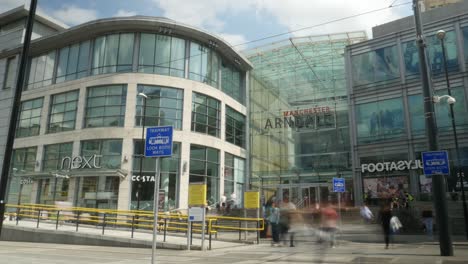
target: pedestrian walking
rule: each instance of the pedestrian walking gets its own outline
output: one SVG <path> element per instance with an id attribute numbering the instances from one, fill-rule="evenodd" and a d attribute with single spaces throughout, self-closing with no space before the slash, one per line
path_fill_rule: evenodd
<path id="1" fill-rule="evenodd" d="M 328 238 L 329 236 L 330 247 L 334 248 L 336 243 L 335 240 L 335 236 L 337 229 L 337 225 L 338 215 L 335 209 L 330 205 L 329 205 L 324 208 L 323 208 L 321 212 L 322 220 L 322 230 L 327 233 Z"/>
<path id="2" fill-rule="evenodd" d="M 360 209 L 360 214 L 366 223 L 370 223 L 373 220 L 374 216 L 373 214 L 366 204 L 363 204 Z"/>
<path id="3" fill-rule="evenodd" d="M 382 227 L 383 231 L 385 244 L 385 248 L 388 249 L 390 240 L 390 221 L 392 217 L 392 214 L 390 206 L 388 203 L 385 203 L 381 208 L 379 212 L 379 221 Z"/>
<path id="4" fill-rule="evenodd" d="M 431 209 L 427 209 L 423 211 L 422 212 L 422 220 L 426 234 L 430 237 L 431 241 L 433 238 L 433 213 Z"/>
<path id="5" fill-rule="evenodd" d="M 269 210 L 269 215 L 267 219 L 271 226 L 272 236 L 272 241 L 271 245 L 274 246 L 279 246 L 280 238 L 279 240 L 280 232 L 280 211 L 276 204 L 276 202 L 272 202 L 271 206 Z"/>

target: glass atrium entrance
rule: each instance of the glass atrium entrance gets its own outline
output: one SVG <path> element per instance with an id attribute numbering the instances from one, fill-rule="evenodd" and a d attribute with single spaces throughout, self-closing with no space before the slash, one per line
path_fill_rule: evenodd
<path id="1" fill-rule="evenodd" d="M 329 183 L 315 183 L 313 184 L 282 184 L 277 187 L 277 199 L 282 201 L 284 197 L 289 197 L 290 201 L 295 204 L 297 208 L 319 208 L 321 203 L 322 204 L 330 201 Z M 272 189 L 266 186 L 264 186 L 268 189 Z"/>

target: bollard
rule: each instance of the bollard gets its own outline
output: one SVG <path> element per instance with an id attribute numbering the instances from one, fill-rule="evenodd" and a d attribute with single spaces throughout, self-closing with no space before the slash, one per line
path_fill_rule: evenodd
<path id="1" fill-rule="evenodd" d="M 78 210 L 77 214 L 76 223 L 76 232 L 78 232 L 79 220 L 80 216 L 80 212 Z"/>
<path id="2" fill-rule="evenodd" d="M 135 221 L 135 215 L 133 215 L 132 218 L 132 223 L 131 234 L 131 238 L 134 238 Z"/>
<path id="3" fill-rule="evenodd" d="M 38 210 L 37 223 L 37 228 L 39 228 L 39 223 L 40 219 L 41 209 Z"/>
<path id="4" fill-rule="evenodd" d="M 58 229 L 59 219 L 60 211 L 61 210 L 57 211 L 56 224 L 56 231 Z"/>
<path id="5" fill-rule="evenodd" d="M 190 230 L 190 245 L 192 245 L 193 235 L 193 222 L 190 222 L 191 227 Z"/>
<path id="6" fill-rule="evenodd" d="M 103 220 L 102 235 L 104 235 L 106 222 L 106 213 L 104 213 Z"/>
<path id="7" fill-rule="evenodd" d="M 215 239 L 219 238 L 218 237 L 218 232 L 216 232 L 215 235 Z M 214 225 L 218 226 L 218 219 L 214 220 L 216 221 L 216 224 Z"/>
<path id="8" fill-rule="evenodd" d="M 260 222 L 257 218 L 257 243 L 258 245 L 260 241 L 259 237 L 260 233 L 259 224 L 260 226 Z"/>
<path id="9" fill-rule="evenodd" d="M 239 242 L 241 239 L 241 222 L 239 219 Z"/>
<path id="10" fill-rule="evenodd" d="M 212 221 L 210 219 L 208 228 L 209 236 L 209 250 L 211 250 L 212 235 L 212 231 L 211 229 L 212 225 Z"/>

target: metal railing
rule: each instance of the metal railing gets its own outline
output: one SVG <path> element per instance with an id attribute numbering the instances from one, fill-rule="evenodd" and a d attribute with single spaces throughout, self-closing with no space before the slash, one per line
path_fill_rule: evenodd
<path id="1" fill-rule="evenodd" d="M 36 228 L 39 228 L 41 222 L 45 223 L 54 224 L 57 231 L 61 225 L 75 226 L 75 231 L 78 232 L 80 225 L 101 227 L 103 236 L 106 229 L 113 228 L 114 230 L 129 231 L 132 239 L 136 229 L 149 231 L 153 229 L 154 220 L 153 211 L 99 209 L 78 207 L 58 207 L 54 205 L 34 204 L 23 204 L 19 205 L 7 204 L 7 216 L 11 218 L 15 217 L 16 225 L 22 220 L 36 221 Z M 211 249 L 212 235 L 217 239 L 219 232 L 239 232 L 239 240 L 241 240 L 241 232 L 256 231 L 257 243 L 259 243 L 259 234 L 264 228 L 263 218 L 249 218 L 218 216 L 212 216 L 210 215 L 206 217 L 206 227 L 205 234 L 209 236 L 209 249 Z M 163 233 L 163 241 L 166 242 L 168 232 L 175 233 L 182 233 L 187 237 L 188 229 L 188 216 L 183 214 L 166 212 L 158 214 L 157 225 L 158 232 Z M 190 232 L 202 234 L 202 223 L 195 222 L 191 222 L 192 227 Z"/>

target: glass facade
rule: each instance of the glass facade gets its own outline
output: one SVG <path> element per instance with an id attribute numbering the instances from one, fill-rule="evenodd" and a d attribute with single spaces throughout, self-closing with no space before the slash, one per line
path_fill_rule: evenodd
<path id="1" fill-rule="evenodd" d="M 21 176 L 23 175 L 35 171 L 36 161 L 37 147 L 29 147 L 27 148 L 14 149 L 13 154 L 11 168 L 8 186 L 7 203 L 13 204 L 30 203 L 34 201 L 31 201 L 32 182 L 30 177 Z"/>
<path id="2" fill-rule="evenodd" d="M 174 76 L 183 78 L 185 69 L 185 40 L 178 38 L 169 36 L 153 34 L 142 33 L 140 41 L 139 58 L 138 71 L 140 72 Z"/>
<path id="3" fill-rule="evenodd" d="M 6 66 L 4 81 L 3 85 L 3 89 L 9 89 L 14 87 L 15 85 L 14 81 L 15 81 L 16 70 L 17 62 L 16 57 L 11 57 L 7 59 Z"/>
<path id="4" fill-rule="evenodd" d="M 155 166 L 155 159 L 153 158 L 142 157 L 144 148 L 144 142 L 140 140 L 134 140 L 133 167 L 132 195 L 131 210 L 153 210 L 153 205 Z M 167 157 L 160 159 L 161 176 L 160 181 L 160 193 L 164 191 L 164 210 L 166 211 L 175 209 L 178 205 L 176 201 L 178 201 L 180 166 L 181 146 L 179 142 L 173 142 L 173 154 L 171 157 Z M 142 159 L 143 161 L 141 175 L 140 174 L 140 163 Z"/>
<path id="5" fill-rule="evenodd" d="M 233 192 L 237 198 L 235 202 L 237 207 L 243 207 L 243 194 L 245 190 L 246 175 L 245 164 L 245 160 L 228 153 L 225 153 L 224 174 L 224 195 L 227 197 L 232 197 Z"/>
<path id="6" fill-rule="evenodd" d="M 122 139 L 106 139 L 104 140 L 96 140 L 82 141 L 81 148 L 81 155 L 88 157 L 95 155 L 102 155 L 99 159 L 99 164 L 102 169 L 107 169 L 112 170 L 119 169 L 121 164 L 122 144 Z"/>
<path id="7" fill-rule="evenodd" d="M 366 143 L 392 139 L 402 138 L 405 134 L 405 122 L 403 106 L 403 100 L 400 98 L 395 98 L 393 99 L 383 100 L 370 103 L 356 105 L 356 114 L 357 136 L 359 143 Z"/>
<path id="8" fill-rule="evenodd" d="M 93 53 L 92 74 L 101 74 L 117 72 L 125 72 L 132 71 L 134 43 L 134 33 L 122 33 L 112 35 L 102 36 L 95 39 L 94 44 Z"/>
<path id="9" fill-rule="evenodd" d="M 142 85 L 138 85 L 138 93 L 143 93 L 149 97 L 146 99 L 145 122 L 145 126 L 172 126 L 176 129 L 181 130 L 182 126 L 183 102 L 183 90 L 179 89 L 156 86 Z M 135 121 L 136 126 L 141 126 L 143 117 L 144 98 L 137 95 L 137 99 Z"/>
<path id="10" fill-rule="evenodd" d="M 109 85 L 107 86 L 103 86 L 88 88 L 86 110 L 84 125 L 85 128 L 100 127 L 123 127 L 124 123 L 127 91 L 126 85 Z"/>
<path id="11" fill-rule="evenodd" d="M 397 79 L 400 77 L 398 52 L 396 46 L 391 46 L 389 47 L 381 48 L 362 54 L 353 56 L 352 59 L 353 85 L 356 86 L 370 84 L 383 83 Z"/>
<path id="12" fill-rule="evenodd" d="M 207 184 L 207 200 L 208 205 L 213 205 L 219 201 L 219 169 L 220 161 L 219 154 L 219 150 L 203 146 L 195 145 L 190 145 L 190 158 L 189 181 L 190 183 L 203 182 Z"/>
<path id="13" fill-rule="evenodd" d="M 24 137 L 33 136 L 39 135 L 40 129 L 40 122 L 43 103 L 43 97 L 31 100 L 25 101 L 24 100 L 21 104 L 18 123 L 18 127 L 16 131 L 16 138 Z"/>
<path id="14" fill-rule="evenodd" d="M 227 106 L 226 107 L 226 141 L 241 147 L 245 149 L 246 129 L 246 119 L 243 115 L 238 112 Z"/>
<path id="15" fill-rule="evenodd" d="M 202 94 L 197 93 L 193 93 L 192 98 L 192 111 L 191 130 L 193 131 L 202 133 L 218 137 L 220 137 L 220 101 Z"/>
<path id="16" fill-rule="evenodd" d="M 197 81 L 206 83 L 218 89 L 219 69 L 219 58 L 217 54 L 212 50 L 197 43 L 191 42 L 190 45 L 189 68 L 189 79 Z"/>
<path id="17" fill-rule="evenodd" d="M 233 67 L 233 66 L 226 63 L 222 63 L 221 72 L 222 77 L 221 82 L 222 90 L 227 94 L 243 104 L 245 103 L 245 92 L 244 88 L 242 75 L 240 71 Z"/>
<path id="18" fill-rule="evenodd" d="M 72 142 L 68 143 L 64 143 L 49 145 L 44 145 L 44 153 L 42 163 L 42 171 L 49 172 L 62 170 L 65 169 L 61 167 L 63 158 L 72 156 L 72 152 L 73 144 Z"/>
<path id="19" fill-rule="evenodd" d="M 90 51 L 90 41 L 86 41 L 69 46 L 60 49 L 57 70 L 56 79 L 56 83 L 60 83 L 66 81 L 73 80 L 81 78 L 88 76 L 89 59 Z"/>
<path id="20" fill-rule="evenodd" d="M 53 133 L 73 130 L 75 127 L 76 116 L 78 105 L 79 91 L 73 91 L 54 95 L 51 96 L 51 103 L 49 115 L 49 120 L 47 132 L 49 133 Z"/>
<path id="21" fill-rule="evenodd" d="M 52 84 L 52 81 L 55 63 L 55 51 L 51 51 L 47 53 L 33 58 L 32 58 L 29 65 L 29 72 L 28 81 L 26 86 L 26 90 L 38 88 L 48 85 Z"/>

